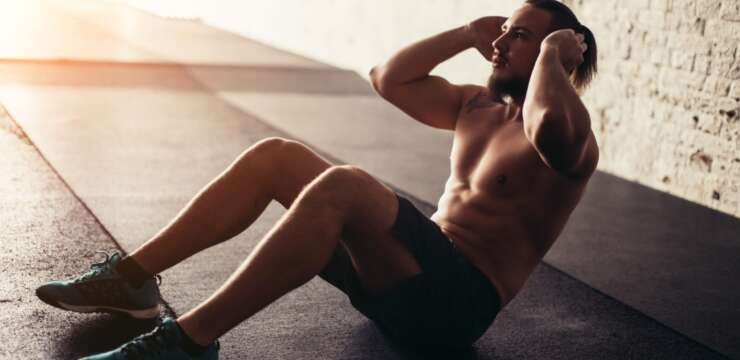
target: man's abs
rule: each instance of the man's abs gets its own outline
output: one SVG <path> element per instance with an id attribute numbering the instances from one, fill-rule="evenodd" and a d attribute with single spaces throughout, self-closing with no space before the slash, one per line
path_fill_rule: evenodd
<path id="1" fill-rule="evenodd" d="M 541 259 L 540 251 L 533 245 L 535 241 L 531 236 L 524 231 L 524 227 L 517 216 L 490 216 L 464 205 L 462 201 L 454 196 L 448 199 L 443 196 L 438 207 L 438 211 L 431 216 L 431 220 L 438 224 L 443 232 L 448 236 L 458 250 L 485 275 L 497 289 L 503 305 L 507 304 L 519 291 L 528 277 Z"/>

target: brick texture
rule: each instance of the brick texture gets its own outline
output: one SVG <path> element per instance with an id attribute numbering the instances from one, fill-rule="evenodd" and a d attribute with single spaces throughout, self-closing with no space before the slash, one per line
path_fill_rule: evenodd
<path id="1" fill-rule="evenodd" d="M 599 74 L 584 97 L 592 116 L 592 126 L 601 150 L 599 169 L 735 216 L 740 218 L 740 49 L 740 2 L 736 0 L 571 0 L 566 2 L 595 34 L 599 51 Z"/>

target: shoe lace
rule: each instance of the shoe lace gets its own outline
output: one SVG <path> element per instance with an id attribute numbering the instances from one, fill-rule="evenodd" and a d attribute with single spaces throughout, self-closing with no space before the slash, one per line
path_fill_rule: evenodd
<path id="1" fill-rule="evenodd" d="M 111 257 L 110 258 L 109 254 L 103 251 L 96 251 L 95 254 L 101 253 L 106 257 L 103 261 L 98 263 L 94 263 L 90 266 L 90 270 L 75 279 L 75 282 L 85 281 L 86 280 L 99 275 L 108 271 L 110 267 L 109 265 Z"/>
<path id="2" fill-rule="evenodd" d="M 141 335 L 135 338 L 121 348 L 121 353 L 124 355 L 132 355 L 131 358 L 138 359 L 143 358 L 147 355 L 157 354 L 161 354 L 162 350 L 167 347 L 167 336 L 163 326 L 159 326 L 152 331 L 146 334 Z"/>

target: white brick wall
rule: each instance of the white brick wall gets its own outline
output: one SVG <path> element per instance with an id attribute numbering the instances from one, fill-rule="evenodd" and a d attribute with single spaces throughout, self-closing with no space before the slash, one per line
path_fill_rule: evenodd
<path id="1" fill-rule="evenodd" d="M 593 128 L 601 149 L 600 170 L 673 194 L 740 218 L 740 49 L 740 0 L 571 0 L 567 1 L 582 21 L 594 31 L 599 47 L 599 74 L 584 98 L 592 114 Z"/>

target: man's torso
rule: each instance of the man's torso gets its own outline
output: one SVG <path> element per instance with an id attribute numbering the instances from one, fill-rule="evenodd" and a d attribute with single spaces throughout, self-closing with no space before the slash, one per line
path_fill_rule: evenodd
<path id="1" fill-rule="evenodd" d="M 525 136 L 522 121 L 514 121 L 503 104 L 490 102 L 482 90 L 468 97 L 458 117 L 451 154 L 451 173 L 438 204 L 438 210 L 431 217 L 451 239 L 456 246 L 498 289 L 504 305 L 512 299 L 558 236 L 579 200 L 593 169 L 585 168 L 581 177 L 566 177 L 547 166 L 541 159 L 537 151 Z M 590 149 L 591 157 L 597 149 Z"/>

